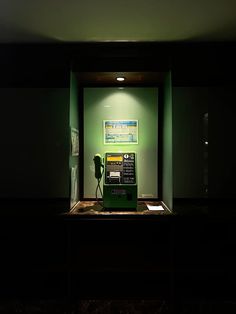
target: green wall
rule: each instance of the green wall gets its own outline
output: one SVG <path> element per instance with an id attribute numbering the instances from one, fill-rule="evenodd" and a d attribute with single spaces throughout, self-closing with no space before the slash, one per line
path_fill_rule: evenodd
<path id="1" fill-rule="evenodd" d="M 173 184 L 172 149 L 172 89 L 171 74 L 169 71 L 166 76 L 164 83 L 163 100 L 163 130 L 162 129 L 163 135 L 163 145 L 162 158 L 163 166 L 162 173 L 163 171 L 162 194 L 162 199 L 167 206 L 171 209 L 173 209 Z"/>
<path id="2" fill-rule="evenodd" d="M 157 141 L 158 135 L 158 88 L 124 88 L 124 89 L 114 88 L 85 88 L 84 91 L 84 197 L 95 197 L 96 180 L 94 176 L 94 171 L 93 158 L 94 154 L 99 153 L 103 155 L 106 151 L 133 151 L 137 152 L 138 195 L 140 197 L 145 197 L 145 195 L 151 195 L 158 198 L 157 192 L 158 184 L 157 179 L 158 175 L 157 171 L 158 157 L 158 145 Z M 139 119 L 139 143 L 136 145 L 104 145 L 103 140 L 103 119 Z"/>
<path id="3" fill-rule="evenodd" d="M 79 128 L 78 103 L 78 82 L 76 76 L 73 72 L 71 72 L 70 79 L 70 127 L 77 128 L 77 129 Z"/>
<path id="4" fill-rule="evenodd" d="M 70 130 L 73 128 L 79 130 L 79 120 L 78 99 L 78 84 L 76 76 L 73 72 L 71 72 L 70 79 L 70 118 L 69 116 Z M 70 154 L 70 159 L 69 157 L 70 163 L 70 174 L 73 168 L 77 169 L 77 172 L 76 179 L 71 181 L 70 184 L 70 193 L 72 190 L 71 196 L 70 194 L 71 202 L 71 208 L 79 199 L 78 195 L 79 187 L 79 174 L 78 176 L 79 170 L 79 156 L 72 156 L 71 152 Z M 75 190 L 75 193 L 72 192 Z"/>

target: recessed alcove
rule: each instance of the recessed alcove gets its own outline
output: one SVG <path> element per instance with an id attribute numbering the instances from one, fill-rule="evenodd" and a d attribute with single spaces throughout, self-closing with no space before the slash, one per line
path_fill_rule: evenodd
<path id="1" fill-rule="evenodd" d="M 133 151 L 137 154 L 137 166 L 138 206 L 133 212 L 139 214 L 148 214 L 148 209 L 144 202 L 148 201 L 163 205 L 163 214 L 172 212 L 172 127 L 171 76 L 170 72 L 128 72 L 124 71 L 102 72 L 71 72 L 71 76 L 70 101 L 70 128 L 78 130 L 79 138 L 79 156 L 70 156 L 70 166 L 78 172 L 78 179 L 71 178 L 71 213 L 84 214 L 87 201 L 95 201 L 96 180 L 94 174 L 93 156 L 98 153 L 104 156 L 106 151 L 120 152 Z M 138 123 L 138 133 L 139 139 L 137 145 L 106 145 L 103 141 L 103 123 L 106 119 L 119 120 L 135 119 Z M 88 213 L 102 213 L 101 209 L 97 210 L 96 205 L 89 204 Z M 120 75 L 126 79 L 120 82 L 115 79 Z M 103 202 L 100 195 L 99 202 Z M 127 213 L 131 211 L 127 207 Z M 125 208 L 121 212 L 126 212 Z M 107 212 L 113 213 L 109 209 Z"/>

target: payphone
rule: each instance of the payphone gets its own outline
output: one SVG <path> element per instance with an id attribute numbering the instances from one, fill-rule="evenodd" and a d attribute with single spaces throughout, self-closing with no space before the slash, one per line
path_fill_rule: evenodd
<path id="1" fill-rule="evenodd" d="M 106 152 L 104 159 L 104 166 L 102 163 L 97 154 L 94 158 L 95 166 L 95 176 L 98 180 L 98 188 L 101 178 L 103 172 L 104 172 L 103 195 L 103 207 L 106 209 L 131 209 L 135 210 L 137 207 L 137 188 L 136 165 L 136 154 L 133 152 Z M 104 168 L 102 172 L 98 169 Z"/>

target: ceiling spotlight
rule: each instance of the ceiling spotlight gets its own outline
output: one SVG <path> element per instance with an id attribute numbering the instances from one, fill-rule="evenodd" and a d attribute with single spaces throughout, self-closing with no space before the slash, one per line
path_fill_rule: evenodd
<path id="1" fill-rule="evenodd" d="M 117 77 L 116 80 L 120 82 L 124 81 L 125 79 L 125 77 Z"/>

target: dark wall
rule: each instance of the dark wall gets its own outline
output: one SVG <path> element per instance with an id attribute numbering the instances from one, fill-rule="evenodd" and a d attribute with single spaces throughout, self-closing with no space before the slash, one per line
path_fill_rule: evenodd
<path id="1" fill-rule="evenodd" d="M 208 114 L 208 137 L 209 141 L 208 150 L 208 195 L 208 199 L 212 201 L 214 205 L 212 209 L 214 213 L 217 206 L 220 210 L 225 207 L 229 209 L 235 207 L 231 199 L 235 199 L 235 192 L 233 180 L 236 174 L 235 163 L 236 156 L 232 142 L 235 131 L 235 95 L 236 79 L 235 75 L 236 69 L 236 61 L 234 57 L 236 50 L 236 44 L 232 42 L 230 43 L 205 43 L 177 45 L 173 52 L 172 56 L 173 100 L 174 111 L 173 120 L 175 130 L 174 135 L 174 197 L 192 197 L 199 198 L 203 196 L 203 177 L 204 173 L 203 164 L 203 147 L 200 142 L 203 137 L 203 130 L 200 126 L 201 115 L 207 108 Z M 186 120 L 181 113 L 186 108 Z"/>
<path id="2" fill-rule="evenodd" d="M 69 151 L 69 112 L 69 80 L 70 68 L 75 72 L 84 71 L 165 71 L 172 70 L 172 84 L 177 88 L 193 87 L 191 94 L 189 90 L 187 95 L 176 88 L 174 107 L 176 111 L 185 102 L 187 107 L 191 98 L 192 111 L 188 106 L 189 121 L 194 118 L 193 112 L 200 110 L 198 103 L 209 105 L 209 192 L 211 197 L 234 197 L 234 186 L 232 180 L 235 174 L 233 147 L 234 121 L 234 96 L 236 63 L 235 59 L 236 49 L 236 43 L 101 43 L 78 44 L 35 44 L 1 45 L 0 56 L 1 76 L 0 74 L 1 98 L 2 142 L 5 147 L 2 151 L 1 161 L 1 193 L 2 197 L 52 197 L 68 196 L 69 182 L 65 180 L 66 167 Z M 189 150 L 192 144 L 188 148 L 174 149 L 177 153 L 175 170 L 177 174 L 175 178 L 175 191 L 177 196 L 185 197 L 201 195 L 199 190 L 200 185 L 191 188 L 191 184 L 187 186 L 181 175 L 185 172 L 188 182 L 192 176 L 199 182 L 201 174 L 196 172 L 196 154 Z M 182 125 L 181 136 L 187 135 L 188 124 L 178 112 L 174 115 Z M 190 172 L 186 173 L 186 165 L 184 161 L 192 167 Z M 202 95 L 200 90 L 195 87 L 205 87 L 205 91 Z M 15 133 L 21 139 L 14 142 Z M 178 137 L 180 133 L 172 131 Z M 37 172 L 39 178 L 34 180 Z M 52 167 L 54 159 L 56 167 Z M 201 170 L 201 160 L 198 166 Z M 53 156 L 57 151 L 57 157 Z M 177 147 L 180 142 L 176 141 Z"/>
<path id="3" fill-rule="evenodd" d="M 3 118 L 1 124 L 2 131 L 1 136 L 1 177 L 0 175 L 1 187 L 0 194 L 1 198 L 43 198 L 68 198 L 69 194 L 69 92 L 68 88 L 0 88 L 1 117 Z"/>
<path id="4" fill-rule="evenodd" d="M 199 87 L 174 87 L 173 92 L 173 171 L 174 198 L 202 198 L 206 196 L 206 187 L 204 183 L 204 173 L 205 167 L 208 167 L 208 162 L 204 155 L 206 145 L 205 141 L 204 114 L 208 112 L 208 106 L 212 102 L 211 91 L 206 87 Z"/>
<path id="5" fill-rule="evenodd" d="M 28 207 L 32 213 L 32 199 L 37 200 L 33 205 L 39 209 L 33 212 L 42 212 L 42 209 L 46 209 L 46 214 L 55 200 L 64 200 L 61 204 L 63 209 L 69 208 L 69 97 L 70 73 L 66 55 L 61 53 L 55 48 L 43 45 L 6 45 L 2 44 L 0 51 L 0 65 L 1 69 L 0 78 L 1 122 L 2 147 L 1 166 L 1 188 L 0 195 L 2 200 L 0 206 L 3 211 L 9 213 L 14 209 L 18 212 Z M 52 204 L 45 206 L 49 200 Z M 59 207 L 57 202 L 54 207 Z M 16 199 L 18 203 L 12 202 Z M 43 202 L 38 202 L 39 198 Z"/>
<path id="6" fill-rule="evenodd" d="M 226 199 L 230 200 L 235 198 L 236 193 L 235 192 L 236 160 L 235 140 L 236 128 L 235 120 L 236 114 L 236 96 L 235 92 L 236 88 L 236 83 L 230 85 L 211 88 L 210 93 L 211 100 L 209 106 L 209 196 L 214 199 Z"/>
<path id="7" fill-rule="evenodd" d="M 173 144 L 174 180 L 174 198 L 201 198 L 209 196 L 211 198 L 233 198 L 235 194 L 235 190 L 232 173 L 235 173 L 235 155 L 233 145 L 235 124 L 234 119 L 235 115 L 234 110 L 236 102 L 235 90 L 236 84 L 231 86 L 197 86 L 173 87 Z M 208 112 L 209 120 L 209 133 L 207 137 L 204 121 L 204 114 Z M 209 179 L 209 189 L 206 193 L 206 185 L 204 181 L 204 175 L 208 167 Z M 206 150 L 205 139 L 208 137 L 208 148 Z M 208 150 L 207 159 L 205 155 Z"/>

